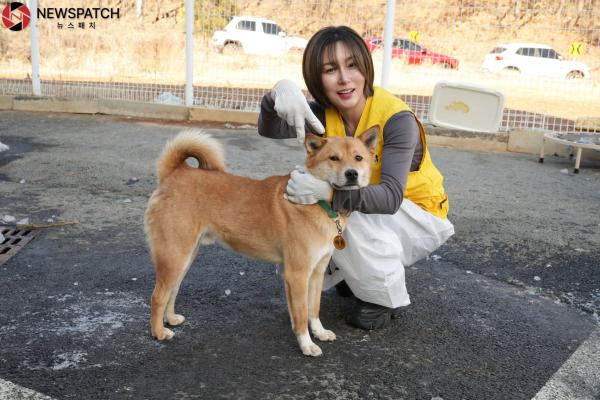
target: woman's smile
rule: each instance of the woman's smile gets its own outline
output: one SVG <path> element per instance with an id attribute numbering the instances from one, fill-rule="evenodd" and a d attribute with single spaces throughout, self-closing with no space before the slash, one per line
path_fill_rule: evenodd
<path id="1" fill-rule="evenodd" d="M 344 89 L 337 92 L 339 97 L 343 100 L 348 100 L 352 98 L 354 94 L 355 90 L 356 89 Z"/>

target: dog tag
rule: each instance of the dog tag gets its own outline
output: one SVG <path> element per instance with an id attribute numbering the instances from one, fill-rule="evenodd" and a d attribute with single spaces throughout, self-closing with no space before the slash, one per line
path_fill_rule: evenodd
<path id="1" fill-rule="evenodd" d="M 346 244 L 344 238 L 340 235 L 336 235 L 333 240 L 334 246 L 337 250 L 343 250 L 346 246 Z"/>

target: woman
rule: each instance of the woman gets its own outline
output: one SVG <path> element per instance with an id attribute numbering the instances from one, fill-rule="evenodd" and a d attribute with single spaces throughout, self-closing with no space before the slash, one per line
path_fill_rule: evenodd
<path id="1" fill-rule="evenodd" d="M 313 204 L 321 200 L 330 201 L 332 209 L 352 211 L 344 236 L 347 248 L 333 252 L 333 266 L 326 275 L 325 288 L 338 284 L 338 292 L 344 282 L 357 299 L 345 321 L 364 330 L 384 328 L 397 313 L 398 308 L 410 304 L 404 277 L 404 266 L 412 264 L 435 250 L 454 233 L 453 225 L 446 219 L 448 203 L 443 186 L 443 178 L 432 162 L 427 148 L 424 128 L 406 104 L 382 88 L 373 88 L 374 75 L 372 58 L 362 38 L 348 26 L 322 28 L 310 39 L 303 56 L 303 75 L 307 88 L 316 101 L 309 103 L 297 86 L 289 80 L 279 81 L 272 91 L 263 97 L 258 125 L 259 134 L 271 138 L 296 138 L 303 143 L 305 130 L 327 136 L 357 136 L 371 127 L 379 126 L 379 138 L 370 186 L 351 191 L 335 190 L 303 169 L 293 171 L 287 187 L 288 200 L 300 204 Z"/>

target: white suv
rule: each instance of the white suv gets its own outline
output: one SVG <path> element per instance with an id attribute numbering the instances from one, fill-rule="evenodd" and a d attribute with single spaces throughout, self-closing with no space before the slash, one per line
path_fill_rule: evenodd
<path id="1" fill-rule="evenodd" d="M 519 72 L 523 74 L 574 79 L 590 77 L 589 67 L 585 64 L 577 61 L 565 60 L 553 49 L 547 45 L 530 43 L 512 43 L 498 45 L 491 52 L 485 56 L 482 69 L 494 72 L 507 71 Z"/>
<path id="2" fill-rule="evenodd" d="M 222 31 L 218 31 L 213 34 L 212 41 L 213 47 L 220 51 L 235 52 L 242 50 L 248 54 L 278 56 L 290 50 L 304 50 L 307 44 L 307 40 L 299 37 L 288 37 L 281 27 L 273 21 L 263 18 L 236 16 L 228 23 Z"/>

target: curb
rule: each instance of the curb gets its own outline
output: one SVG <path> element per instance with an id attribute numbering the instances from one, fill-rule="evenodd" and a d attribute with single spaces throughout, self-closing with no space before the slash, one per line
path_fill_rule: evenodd
<path id="1" fill-rule="evenodd" d="M 148 103 L 120 100 L 98 99 L 85 99 L 66 97 L 22 96 L 0 95 L 0 110 L 73 113 L 78 114 L 101 114 L 176 121 L 231 123 L 256 125 L 259 113 L 251 112 Z M 544 130 L 512 129 L 506 132 L 489 133 L 464 131 L 437 127 L 425 124 L 429 145 L 465 150 L 493 152 L 512 152 L 530 154 L 539 154 L 543 141 Z M 545 148 L 545 153 L 566 157 L 571 155 L 572 149 L 563 145 L 547 142 Z M 583 156 L 585 160 L 600 161 L 600 153 L 593 150 L 584 149 Z M 593 122 L 587 118 L 578 123 L 582 126 L 588 126 Z"/>
<path id="2" fill-rule="evenodd" d="M 568 400 L 573 399 L 590 400 L 597 399 L 600 394 L 600 369 L 597 368 L 600 363 L 600 329 L 596 329 L 580 346 L 560 368 L 536 395 L 532 400 Z"/>
<path id="3" fill-rule="evenodd" d="M 495 133 L 475 132 L 437 127 L 429 124 L 424 124 L 427 135 L 428 144 L 436 146 L 458 149 L 497 152 L 508 152 L 509 132 L 499 132 Z"/>

